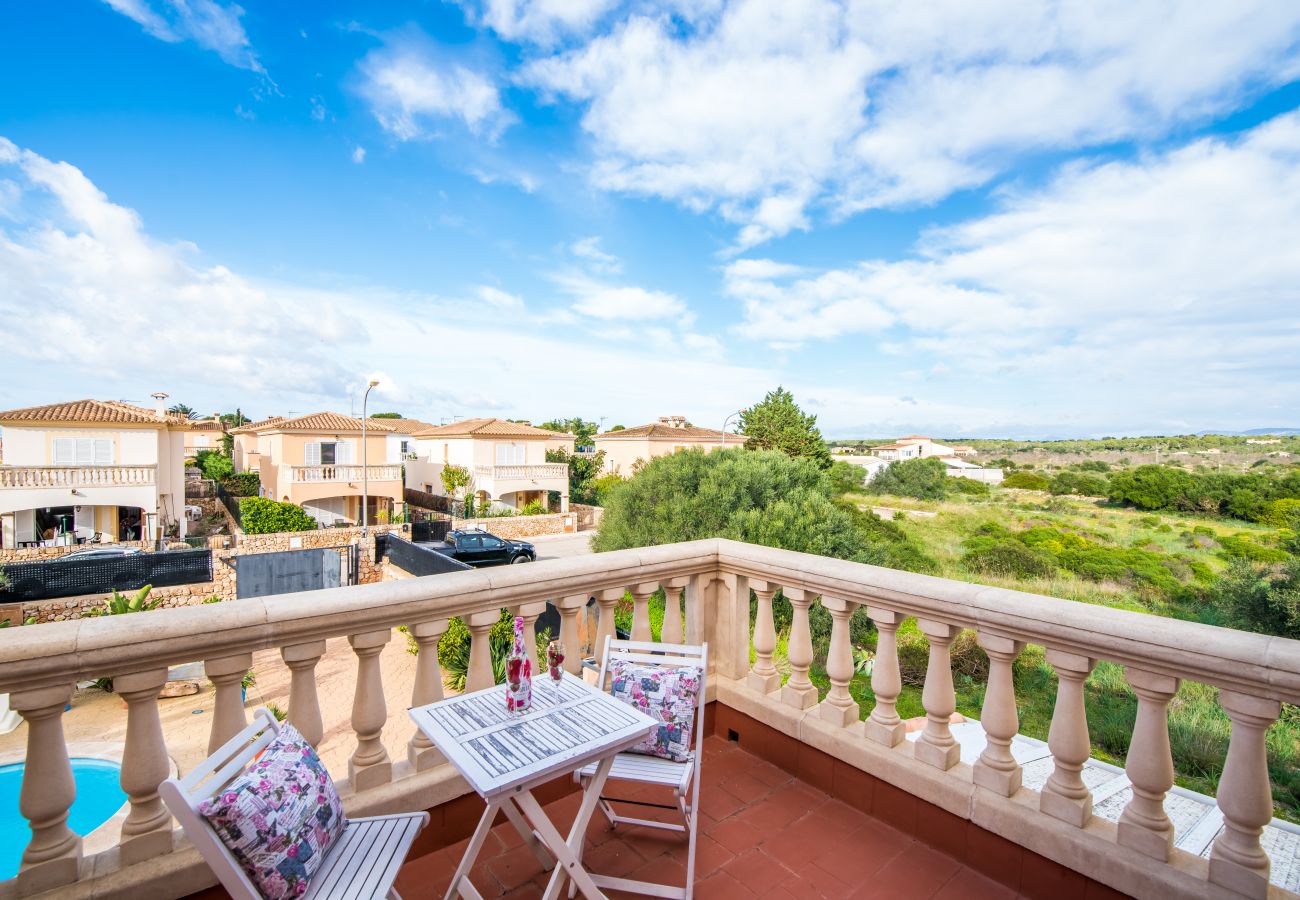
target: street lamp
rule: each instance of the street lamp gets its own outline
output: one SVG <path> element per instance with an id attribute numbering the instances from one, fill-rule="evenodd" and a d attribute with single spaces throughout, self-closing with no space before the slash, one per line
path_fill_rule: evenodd
<path id="1" fill-rule="evenodd" d="M 367 404 L 370 391 L 380 383 L 372 379 L 368 385 L 363 398 L 362 427 L 363 459 L 363 484 L 362 523 L 362 537 L 368 536 L 368 458 L 367 435 Z"/>
<path id="2" fill-rule="evenodd" d="M 746 410 L 740 410 L 731 414 L 725 419 L 721 430 L 723 435 L 721 445 L 721 449 L 726 449 L 726 444 L 727 433 L 726 430 L 728 425 L 734 419 L 738 420 L 739 418 Z"/>

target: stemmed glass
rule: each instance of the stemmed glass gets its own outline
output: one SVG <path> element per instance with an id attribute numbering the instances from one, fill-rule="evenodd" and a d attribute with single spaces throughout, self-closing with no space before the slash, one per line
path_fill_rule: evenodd
<path id="1" fill-rule="evenodd" d="M 565 647 L 559 640 L 553 640 L 547 645 L 546 652 L 547 669 L 554 688 L 557 704 L 561 699 L 559 687 L 563 676 L 563 665 L 565 658 Z"/>

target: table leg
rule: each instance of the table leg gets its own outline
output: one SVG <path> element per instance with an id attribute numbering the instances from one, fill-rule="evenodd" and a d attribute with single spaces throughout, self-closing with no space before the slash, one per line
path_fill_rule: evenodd
<path id="1" fill-rule="evenodd" d="M 555 864 L 555 860 L 539 837 L 536 831 L 531 828 L 520 812 L 516 804 L 509 801 L 502 804 L 502 810 L 521 837 L 544 868 L 549 869 Z"/>
<path id="2" fill-rule="evenodd" d="M 488 802 L 487 807 L 467 846 L 461 861 L 451 880 L 444 900 L 454 900 L 459 896 L 471 898 L 471 900 L 483 900 L 482 896 L 469 880 L 469 874 L 484 843 L 490 832 L 497 813 L 502 805 L 500 801 L 493 800 Z"/>
<path id="3" fill-rule="evenodd" d="M 542 900 L 558 900 L 565 875 L 569 877 L 588 900 L 604 900 L 605 895 L 596 885 L 581 864 L 581 855 L 588 825 L 614 761 L 614 754 L 599 762 L 593 776 L 585 791 L 582 803 L 566 842 L 561 836 L 531 793 L 525 790 L 515 799 L 541 835 L 542 839 L 557 857 L 557 863 Z"/>

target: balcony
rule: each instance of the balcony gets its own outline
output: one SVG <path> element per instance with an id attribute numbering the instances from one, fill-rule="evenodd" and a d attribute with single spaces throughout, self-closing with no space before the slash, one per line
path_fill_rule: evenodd
<path id="1" fill-rule="evenodd" d="M 633 639 L 652 639 L 650 599 L 661 586 L 672 599 L 662 625 L 662 639 L 711 643 L 710 716 L 698 881 L 701 895 L 847 896 L 892 884 L 891 896 L 1113 896 L 1110 892 L 1163 897 L 1295 897 L 1294 855 L 1269 868 L 1288 832 L 1269 827 L 1272 807 L 1263 736 L 1284 703 L 1300 701 L 1300 643 L 724 540 L 706 540 L 480 571 L 149 612 L 147 629 L 131 617 L 64 622 L 12 631 L 0 645 L 0 689 L 24 720 L 27 795 L 21 812 L 35 826 L 18 879 L 0 884 L 0 898 L 70 885 L 76 896 L 188 896 L 215 883 L 195 850 L 177 837 L 155 790 L 174 757 L 184 769 L 246 722 L 239 683 L 256 659 L 260 685 L 281 677 L 290 720 L 322 749 L 352 815 L 430 808 L 434 819 L 398 882 L 427 896 L 477 818 L 482 804 L 405 717 L 405 708 L 443 695 L 435 649 L 451 615 L 464 619 L 472 635 L 468 688 L 486 687 L 492 678 L 487 635 L 504 607 L 532 621 L 553 603 L 568 647 L 581 647 L 580 619 L 594 596 L 596 645 L 613 629 L 613 607 L 630 592 Z M 131 802 L 117 846 L 82 859 L 85 844 L 63 824 L 73 796 L 65 732 L 82 707 L 64 711 L 77 683 L 110 675 L 127 707 L 105 702 L 128 746 L 121 782 Z M 1233 727 L 1217 803 L 1193 825 L 1175 808 L 1166 713 L 1181 679 L 1213 685 Z M 1083 681 L 1100 659 L 1120 664 L 1139 699 L 1122 792 L 1093 778 Z M 1026 644 L 1042 645 L 1058 677 L 1050 737 L 1035 763 L 1022 762 L 1011 664 Z M 951 724 L 955 694 L 948 648 L 961 629 L 973 629 L 991 661 L 982 711 L 982 747 L 969 753 L 963 726 Z M 588 858 L 615 875 L 651 865 L 668 875 L 680 861 L 673 840 L 592 828 Z M 925 727 L 909 736 L 896 708 L 902 685 L 894 641 L 898 626 L 915 616 L 930 648 L 924 691 Z M 865 719 L 851 692 L 850 615 L 864 607 L 881 635 L 871 682 L 876 700 Z M 159 701 L 168 666 L 200 661 L 211 687 L 203 696 L 205 719 L 187 714 L 201 700 Z M 529 890 L 530 865 L 503 832 L 494 856 L 480 861 L 500 892 Z M 818 603 L 830 614 L 829 687 L 823 694 L 809 677 L 813 653 L 808 611 Z M 786 676 L 775 667 L 772 601 L 779 588 L 793 607 Z M 553 810 L 574 802 L 566 781 L 553 783 Z M 402 625 L 422 651 L 414 660 L 393 637 Z M 195 746 L 194 724 L 211 723 Z"/>
<path id="2" fill-rule="evenodd" d="M 402 478 L 400 465 L 374 465 L 366 466 L 346 464 L 336 465 L 298 466 L 290 466 L 291 481 L 298 483 L 362 482 L 363 478 L 370 481 L 396 481 Z"/>
<path id="3" fill-rule="evenodd" d="M 567 483 L 568 473 L 567 465 L 558 463 L 532 465 L 475 465 L 474 476 L 490 478 L 498 481 L 517 480 L 538 481 L 548 479 L 557 479 Z"/>
<path id="4" fill-rule="evenodd" d="M 115 465 L 110 466 L 0 466 L 0 489 L 35 489 L 156 485 L 156 465 Z"/>

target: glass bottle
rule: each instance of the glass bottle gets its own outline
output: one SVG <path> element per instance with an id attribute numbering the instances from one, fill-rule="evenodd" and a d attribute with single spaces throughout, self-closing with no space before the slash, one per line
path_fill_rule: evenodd
<path id="1" fill-rule="evenodd" d="M 532 691 L 532 662 L 524 637 L 524 621 L 522 617 L 515 617 L 513 627 L 513 644 L 506 662 L 507 687 L 506 694 L 508 711 L 512 713 L 521 713 L 527 711 L 531 705 Z"/>

